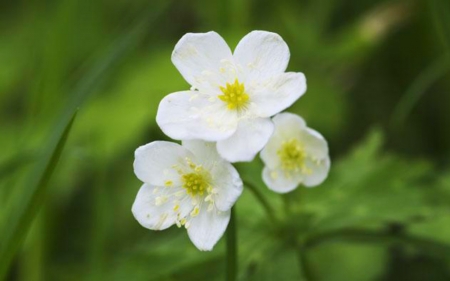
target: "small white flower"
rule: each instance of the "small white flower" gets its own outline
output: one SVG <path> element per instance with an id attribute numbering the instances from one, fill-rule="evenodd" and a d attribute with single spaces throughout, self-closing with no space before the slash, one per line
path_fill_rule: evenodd
<path id="1" fill-rule="evenodd" d="M 270 189 L 276 192 L 285 193 L 293 190 L 300 184 L 310 187 L 318 185 L 324 181 L 328 174 L 330 166 L 330 159 L 328 153 L 328 146 L 326 141 L 321 134 L 307 127 L 305 122 L 300 116 L 289 113 L 281 113 L 274 117 L 275 130 L 267 144 L 261 153 L 261 157 L 265 165 L 263 172 L 263 180 Z"/>
<path id="2" fill-rule="evenodd" d="M 172 61 L 187 82 L 192 86 L 191 90 L 173 93 L 165 97 L 160 103 L 157 115 L 157 122 L 165 134 L 174 139 L 182 140 L 189 139 L 200 139 L 208 141 L 217 141 L 217 148 L 221 156 L 230 162 L 251 161 L 264 146 L 273 132 L 273 124 L 269 118 L 293 104 L 306 90 L 306 79 L 302 73 L 285 72 L 290 56 L 288 47 L 281 37 L 274 33 L 262 31 L 252 31 L 241 40 L 233 53 L 221 36 L 214 32 L 202 33 L 189 33 L 182 37 L 175 47 L 172 56 Z"/>
<path id="3" fill-rule="evenodd" d="M 137 221 L 146 228 L 154 230 L 163 230 L 175 224 L 179 227 L 185 227 L 191 240 L 198 249 L 205 251 L 211 250 L 223 234 L 228 224 L 230 217 L 230 210 L 242 192 L 243 185 L 238 173 L 231 164 L 220 158 L 213 144 L 200 141 L 183 141 L 182 145 L 163 141 L 156 141 L 138 148 L 135 153 L 134 170 L 137 177 L 144 183 L 138 193 L 132 208 L 133 213 Z"/>

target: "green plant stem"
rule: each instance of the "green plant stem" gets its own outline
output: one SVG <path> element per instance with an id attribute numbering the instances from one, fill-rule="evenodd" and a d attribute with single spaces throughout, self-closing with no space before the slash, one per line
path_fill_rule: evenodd
<path id="1" fill-rule="evenodd" d="M 273 224 L 278 223 L 278 219 L 276 218 L 274 214 L 275 214 L 274 210 L 263 194 L 252 184 L 247 181 L 244 181 L 244 185 L 250 190 L 261 205 L 265 210 L 269 218 L 272 222 Z"/>
<path id="2" fill-rule="evenodd" d="M 237 229 L 236 231 L 235 212 L 234 207 L 231 209 L 230 220 L 226 233 L 226 281 L 233 281 L 237 280 L 237 241 L 236 236 Z"/>
<path id="3" fill-rule="evenodd" d="M 304 281 L 311 281 L 315 280 L 313 271 L 311 270 L 311 266 L 308 257 L 307 249 L 306 249 L 303 244 L 304 243 L 295 238 L 299 235 L 295 235 L 292 242 L 295 246 L 295 250 L 298 262 L 299 269 Z M 291 218 L 292 212 L 291 206 L 293 197 L 286 194 L 281 194 L 284 203 L 286 215 Z M 298 198 L 303 199 L 301 196 L 302 195 L 301 192 L 305 190 L 303 187 L 294 191 L 300 194 L 300 196 L 296 197 L 296 202 L 298 205 Z"/>
<path id="4" fill-rule="evenodd" d="M 299 243 L 297 241 L 296 246 L 296 252 L 300 270 L 304 280 L 308 281 L 312 281 L 316 280 L 313 273 L 309 262 L 307 253 L 307 249 Z"/>

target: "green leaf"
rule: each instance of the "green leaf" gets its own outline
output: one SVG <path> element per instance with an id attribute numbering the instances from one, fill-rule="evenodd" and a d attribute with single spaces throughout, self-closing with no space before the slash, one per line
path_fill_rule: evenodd
<path id="1" fill-rule="evenodd" d="M 310 227 L 315 230 L 334 229 L 344 227 L 367 225 L 397 223 L 408 223 L 418 218 L 432 218 L 436 211 L 433 203 L 429 201 L 429 196 L 436 191 L 430 179 L 433 175 L 433 168 L 428 162 L 419 160 L 414 161 L 408 160 L 386 153 L 382 151 L 382 134 L 378 131 L 374 131 L 365 142 L 346 158 L 336 162 L 332 167 L 329 178 L 318 188 L 310 189 L 302 189 L 295 195 L 302 202 L 293 207 L 295 212 L 305 211 L 312 216 Z"/>
<path id="2" fill-rule="evenodd" d="M 0 250 L 0 279 L 5 278 L 10 264 L 25 237 L 34 218 L 43 202 L 48 188 L 48 183 L 56 166 L 61 154 L 76 116 L 76 111 L 64 127 L 57 129 L 53 135 L 46 150 L 43 154 L 38 164 L 36 165 L 35 170 L 23 194 L 20 194 L 20 201 L 16 200 L 17 204 L 12 208 L 3 222 L 2 244 Z"/>

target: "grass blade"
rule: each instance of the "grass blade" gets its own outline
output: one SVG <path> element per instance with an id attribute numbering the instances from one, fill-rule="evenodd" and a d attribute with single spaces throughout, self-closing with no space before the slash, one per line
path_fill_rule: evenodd
<path id="1" fill-rule="evenodd" d="M 76 116 L 76 111 L 65 126 L 56 131 L 48 147 L 35 169 L 34 173 L 29 182 L 29 187 L 21 199 L 21 203 L 13 207 L 2 228 L 3 232 L 2 246 L 0 249 L 0 280 L 5 278 L 10 264 L 26 235 L 35 215 L 38 211 L 48 188 L 48 183 L 56 166 L 69 134 Z"/>
<path id="2" fill-rule="evenodd" d="M 54 132 L 47 148 L 37 166 L 25 192 L 21 196 L 20 204 L 13 205 L 4 216 L 2 228 L 2 243 L 0 246 L 0 280 L 5 279 L 7 273 L 10 265 L 15 255 L 24 239 L 33 220 L 39 208 L 42 204 L 47 190 L 47 184 L 54 170 L 71 128 L 78 109 L 106 78 L 125 55 L 144 38 L 149 25 L 152 22 L 168 7 L 171 1 L 167 1 L 165 4 L 155 9 L 154 5 L 149 5 L 148 9 L 143 12 L 143 16 L 139 18 L 127 32 L 113 43 L 111 49 L 104 56 L 94 63 L 70 94 L 70 99 L 60 114 Z"/>
<path id="3" fill-rule="evenodd" d="M 428 2 L 431 12 L 434 26 L 439 37 L 446 49 L 446 53 L 450 53 L 450 19 L 449 21 L 450 15 L 450 5 L 448 1 L 444 0 L 432 0 Z"/>
<path id="4" fill-rule="evenodd" d="M 2 243 L 0 246 L 0 280 L 5 279 L 7 273 L 10 265 L 14 257 L 25 237 L 32 222 L 39 208 L 42 204 L 47 190 L 47 184 L 57 163 L 71 128 L 78 109 L 106 78 L 125 55 L 144 38 L 146 32 L 150 23 L 154 21 L 169 5 L 170 1 L 168 1 L 156 9 L 152 4 L 143 12 L 143 16 L 135 23 L 131 29 L 113 43 L 111 49 L 104 56 L 94 63 L 70 94 L 70 98 L 67 104 L 60 114 L 53 134 L 48 146 L 37 166 L 25 192 L 21 196 L 20 204 L 14 205 L 9 212 L 5 214 L 2 227 Z"/>
<path id="5" fill-rule="evenodd" d="M 64 118 L 68 119 L 73 111 L 80 107 L 99 86 L 110 75 L 125 56 L 128 53 L 139 44 L 139 43 L 145 36 L 150 24 L 156 20 L 169 6 L 172 1 L 165 1 L 163 5 L 155 8 L 154 5 L 150 5 L 142 12 L 142 16 L 140 16 L 129 30 L 115 41 L 109 51 L 103 56 L 95 62 L 86 74 L 75 87 L 70 95 L 70 99 L 62 114 Z"/>
<path id="6" fill-rule="evenodd" d="M 443 57 L 439 58 L 430 65 L 422 72 L 418 76 L 407 90 L 399 102 L 394 110 L 392 115 L 391 122 L 394 127 L 398 128 L 402 125 L 417 103 L 420 99 L 433 84 L 444 76 L 450 69 L 450 61 L 447 55 Z"/>

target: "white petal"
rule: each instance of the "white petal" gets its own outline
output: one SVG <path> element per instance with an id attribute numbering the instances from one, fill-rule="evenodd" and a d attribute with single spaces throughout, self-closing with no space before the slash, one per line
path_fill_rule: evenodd
<path id="1" fill-rule="evenodd" d="M 210 211 L 206 211 L 207 206 L 203 206 L 198 216 L 194 217 L 191 221 L 190 225 L 187 230 L 189 237 L 193 243 L 199 250 L 204 251 L 211 251 L 220 238 L 221 238 L 225 231 L 230 219 L 230 211 L 222 212 L 214 209 Z"/>
<path id="2" fill-rule="evenodd" d="M 234 52 L 234 57 L 237 63 L 241 65 L 247 74 L 247 81 L 262 81 L 273 76 L 284 72 L 288 64 L 290 55 L 288 46 L 278 34 L 264 31 L 252 31 L 243 38 L 238 44 Z"/>
<path id="3" fill-rule="evenodd" d="M 196 86 L 204 73 L 207 72 L 219 73 L 222 60 L 232 60 L 232 53 L 228 46 L 222 37 L 215 32 L 209 32 L 205 33 L 189 33 L 183 36 L 176 45 L 172 55 L 172 61 L 187 82 L 193 86 Z"/>
<path id="4" fill-rule="evenodd" d="M 202 139 L 208 141 L 215 141 L 224 139 L 232 135 L 237 127 L 237 117 L 232 111 L 228 110 L 223 106 L 223 102 L 219 100 L 213 102 L 209 101 L 207 97 L 194 91 L 185 91 L 173 93 L 165 97 L 161 102 L 158 109 L 156 120 L 162 131 L 171 138 L 180 140 L 191 139 Z"/>
<path id="5" fill-rule="evenodd" d="M 306 127 L 306 123 L 300 116 L 290 113 L 279 113 L 272 119 L 275 125 L 274 133 L 261 153 L 261 158 L 265 165 L 263 176 L 264 181 L 270 189 L 279 192 L 288 192 L 296 188 L 296 186 L 302 183 L 306 186 L 314 186 L 320 184 L 327 176 L 330 166 L 327 143 L 323 136 L 314 130 Z M 294 138 L 301 142 L 306 152 L 305 169 L 296 173 L 282 170 L 281 165 L 281 161 L 278 155 L 278 151 L 282 146 L 283 141 L 289 140 Z"/>
<path id="6" fill-rule="evenodd" d="M 211 171 L 213 179 L 213 188 L 218 190 L 214 197 L 215 206 L 221 211 L 226 211 L 230 210 L 241 194 L 243 190 L 243 183 L 236 169 L 229 163 L 225 161 L 218 162 Z"/>
<path id="7" fill-rule="evenodd" d="M 290 72 L 288 73 L 284 73 L 273 78 L 266 84 L 261 85 L 257 87 L 252 97 L 252 101 L 256 107 L 256 115 L 263 117 L 269 117 L 282 111 L 290 106 L 306 92 L 306 79 L 303 73 L 294 73 Z"/>
<path id="8" fill-rule="evenodd" d="M 308 187 L 312 187 L 316 186 L 320 184 L 325 180 L 328 175 L 328 174 L 330 167 L 330 160 L 328 157 L 324 159 L 318 164 L 311 161 L 312 160 L 307 161 L 306 166 L 311 170 L 311 174 L 306 174 L 303 181 L 303 184 Z"/>
<path id="9" fill-rule="evenodd" d="M 200 140 L 183 140 L 182 143 L 183 147 L 184 147 L 193 153 L 196 157 L 200 164 L 208 166 L 208 168 L 214 164 L 214 163 L 219 161 L 223 161 L 222 157 L 218 154 L 215 142 L 207 142 Z"/>
<path id="10" fill-rule="evenodd" d="M 284 112 L 286 113 L 281 113 L 272 118 L 272 120 L 275 126 L 274 132 L 270 138 L 268 142 L 264 148 L 261 152 L 260 156 L 266 166 L 273 170 L 278 168 L 281 164 L 280 159 L 277 152 L 281 149 L 283 141 L 285 141 L 294 138 L 300 139 L 301 134 L 306 128 L 306 124 L 304 120 L 299 116 L 295 114 Z"/>
<path id="11" fill-rule="evenodd" d="M 180 213 L 180 218 L 185 217 L 193 207 L 188 201 L 187 204 L 180 204 L 180 207 L 177 212 L 174 211 L 175 201 L 170 200 L 162 204 L 156 204 L 156 198 L 161 196 L 162 194 L 158 192 L 155 192 L 155 189 L 164 189 L 164 187 L 152 187 L 148 184 L 144 184 L 139 191 L 132 207 L 132 212 L 137 221 L 144 227 L 153 230 L 163 230 L 173 225 L 177 218 L 179 211 Z M 176 187 L 171 190 L 174 191 Z"/>
<path id="12" fill-rule="evenodd" d="M 273 121 L 275 125 L 277 131 L 284 134 L 287 132 L 290 132 L 293 128 L 298 129 L 297 132 L 306 128 L 306 123 L 303 118 L 295 114 L 287 112 L 283 112 L 283 113 L 278 114 L 272 118 Z"/>
<path id="13" fill-rule="evenodd" d="M 239 122 L 238 128 L 232 136 L 224 140 L 217 142 L 217 148 L 220 155 L 225 159 L 230 162 L 252 161 L 255 156 L 266 144 L 273 132 L 274 126 L 272 122 L 269 118 L 258 118 L 254 119 L 244 119 Z"/>
<path id="14" fill-rule="evenodd" d="M 320 160 L 325 158 L 328 157 L 328 145 L 326 141 L 322 135 L 316 131 L 312 129 L 308 128 L 306 128 L 300 138 L 301 142 L 303 142 L 307 154 L 311 156 L 312 158 Z"/>
<path id="15" fill-rule="evenodd" d="M 213 188 L 217 190 L 218 193 L 214 195 L 215 206 L 221 211 L 228 211 L 234 204 L 243 191 L 243 184 L 238 172 L 230 163 L 226 161 L 218 154 L 215 143 L 201 141 L 199 140 L 190 140 L 188 141 L 183 141 L 183 146 L 190 150 L 195 155 L 199 162 L 208 169 L 211 175 Z"/>
<path id="16" fill-rule="evenodd" d="M 295 190 L 302 180 L 302 176 L 300 172 L 295 174 L 292 173 L 287 176 L 282 169 L 278 169 L 272 170 L 265 166 L 262 173 L 262 177 L 264 182 L 268 188 L 276 192 L 281 193 L 285 193 Z"/>
<path id="17" fill-rule="evenodd" d="M 266 145 L 262 151 L 261 150 L 260 157 L 261 159 L 265 165 L 266 166 L 271 169 L 277 169 L 281 164 L 281 160 L 277 153 L 281 146 L 281 144 L 277 143 L 275 143 L 272 138 Z"/>
<path id="18" fill-rule="evenodd" d="M 184 162 L 185 157 L 194 158 L 191 152 L 184 148 L 180 145 L 175 143 L 163 141 L 155 141 L 140 147 L 135 151 L 134 171 L 137 177 L 142 181 L 149 184 L 159 186 L 164 186 L 167 181 L 172 181 L 173 184 L 177 185 L 180 181 L 180 177 L 177 172 L 173 168 L 174 165 L 179 165 Z"/>

